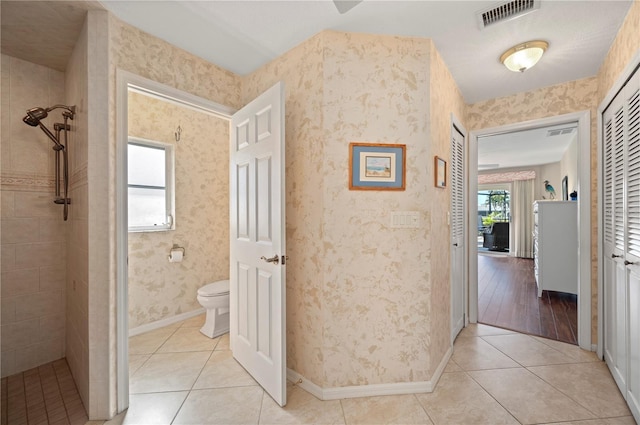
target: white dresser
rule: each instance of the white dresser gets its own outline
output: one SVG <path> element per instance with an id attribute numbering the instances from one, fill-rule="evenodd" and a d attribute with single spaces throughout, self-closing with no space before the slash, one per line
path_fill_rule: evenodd
<path id="1" fill-rule="evenodd" d="M 578 243 L 577 220 L 577 201 L 537 201 L 533 203 L 534 217 L 534 270 L 538 291 L 538 296 L 541 297 L 543 290 L 563 292 L 577 294 L 578 282 Z"/>

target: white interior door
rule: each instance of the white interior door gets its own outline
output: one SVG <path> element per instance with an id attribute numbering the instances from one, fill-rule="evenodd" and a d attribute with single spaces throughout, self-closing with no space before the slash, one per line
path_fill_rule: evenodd
<path id="1" fill-rule="evenodd" d="M 622 393 L 626 392 L 626 278 L 626 271 L 623 263 L 624 258 L 624 142 L 622 129 L 623 119 L 622 100 L 618 99 L 606 111 L 604 117 L 603 179 L 604 229 L 604 291 L 605 335 L 604 352 L 606 361 Z"/>
<path id="2" fill-rule="evenodd" d="M 465 205 L 464 186 L 464 136 L 453 126 L 451 145 L 451 164 L 450 171 L 451 197 L 451 214 L 450 218 L 451 232 L 451 340 L 452 342 L 465 325 L 465 306 L 464 263 L 465 242 L 464 233 Z"/>
<path id="3" fill-rule="evenodd" d="M 603 226 L 604 270 L 603 280 L 604 294 L 604 348 L 605 360 L 635 419 L 640 419 L 640 292 L 640 74 L 637 70 L 603 113 Z"/>
<path id="4" fill-rule="evenodd" d="M 286 388 L 285 263 L 284 122 L 284 83 L 278 83 L 239 111 L 232 117 L 230 133 L 230 270 L 230 339 L 234 357 L 272 397 L 281 406 L 286 405 Z"/>

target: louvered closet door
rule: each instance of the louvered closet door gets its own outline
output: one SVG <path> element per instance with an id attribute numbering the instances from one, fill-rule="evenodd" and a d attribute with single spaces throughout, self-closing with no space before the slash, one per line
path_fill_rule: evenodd
<path id="1" fill-rule="evenodd" d="M 640 72 L 636 71 L 635 77 L 631 79 L 625 88 L 625 130 L 627 149 L 627 170 L 628 180 L 627 193 L 626 258 L 628 266 L 628 284 L 627 288 L 628 300 L 626 307 L 628 314 L 628 362 L 627 401 L 636 421 L 640 421 L 640 279 Z"/>
<path id="2" fill-rule="evenodd" d="M 455 127 L 452 132 L 451 147 L 451 166 L 450 170 L 451 198 L 451 300 L 451 342 L 464 327 L 466 305 L 464 279 L 464 255 L 465 249 L 464 240 L 464 214 L 465 210 L 464 197 L 464 137 Z"/>
<path id="3" fill-rule="evenodd" d="M 636 420 L 640 422 L 640 75 L 637 71 L 603 114 L 603 210 L 604 278 L 604 339 L 605 359 Z"/>
<path id="4" fill-rule="evenodd" d="M 604 249 L 605 257 L 603 262 L 605 279 L 604 288 L 606 333 L 605 344 L 605 358 L 613 376 L 622 393 L 626 392 L 626 298 L 626 268 L 624 264 L 624 187 L 625 165 L 624 132 L 624 111 L 622 97 L 615 99 L 603 115 L 604 167 Z"/>

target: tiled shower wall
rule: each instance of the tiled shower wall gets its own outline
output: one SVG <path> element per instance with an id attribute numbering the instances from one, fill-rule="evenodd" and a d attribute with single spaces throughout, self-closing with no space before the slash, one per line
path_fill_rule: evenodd
<path id="1" fill-rule="evenodd" d="M 37 128 L 27 126 L 22 122 L 26 109 L 38 106 L 44 107 L 65 102 L 64 73 L 2 54 L 1 175 L 1 298 L 1 373 L 4 377 L 65 356 L 65 335 L 66 225 L 62 218 L 62 206 L 54 204 L 54 168 L 52 142 Z M 44 121 L 49 128 L 53 128 L 53 122 L 61 121 L 61 116 L 56 110 Z"/>

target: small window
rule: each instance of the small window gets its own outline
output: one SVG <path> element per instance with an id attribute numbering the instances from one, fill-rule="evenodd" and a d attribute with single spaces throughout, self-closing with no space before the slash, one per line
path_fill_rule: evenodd
<path id="1" fill-rule="evenodd" d="M 134 138 L 129 138 L 128 147 L 128 228 L 130 232 L 155 231 L 174 230 L 174 169 L 173 146 L 166 144 Z"/>

